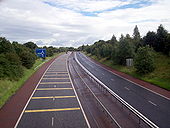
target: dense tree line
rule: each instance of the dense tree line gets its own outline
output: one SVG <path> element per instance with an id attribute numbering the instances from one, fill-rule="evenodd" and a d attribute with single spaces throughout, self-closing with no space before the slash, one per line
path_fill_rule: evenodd
<path id="1" fill-rule="evenodd" d="M 32 67 L 35 62 L 36 57 L 34 53 L 33 55 L 32 49 L 29 48 L 24 45 L 20 44 L 17 42 L 12 42 L 12 43 L 4 38 L 0 37 L 0 78 L 18 79 L 18 78 L 22 77 L 23 73 L 23 67 L 29 68 L 28 69 Z"/>
<path id="2" fill-rule="evenodd" d="M 24 67 L 28 69 L 30 69 L 34 64 L 37 57 L 35 53 L 35 49 L 41 47 L 39 47 L 33 42 L 28 42 L 24 44 L 20 44 L 17 42 L 16 41 L 12 42 L 12 43 L 5 38 L 4 37 L 0 37 L 0 78 L 7 78 L 12 80 L 16 80 L 23 76 L 24 71 Z M 41 48 L 45 48 L 47 52 L 47 57 L 53 56 L 55 54 L 53 53 L 65 52 L 70 49 L 75 49 L 73 48 L 63 48 L 65 47 L 56 48 L 51 46 L 49 47 L 44 46 L 44 47 Z"/>
<path id="3" fill-rule="evenodd" d="M 124 35 L 126 36 L 122 35 L 118 41 L 114 35 L 113 35 L 111 39 L 107 41 L 101 40 L 100 40 L 96 42 L 92 45 L 84 45 L 78 48 L 78 50 L 86 51 L 86 52 L 96 56 L 100 59 L 101 58 L 105 58 L 113 60 L 114 65 L 115 64 L 124 65 L 126 64 L 126 59 L 131 58 L 133 58 L 135 62 L 135 67 L 139 73 L 144 74 L 150 72 L 154 70 L 154 52 L 161 52 L 166 55 L 170 57 L 170 33 L 161 25 L 157 28 L 157 32 L 150 31 L 142 38 L 139 31 L 137 26 L 135 26 L 132 37 L 128 34 Z M 146 64 L 144 65 L 140 65 L 140 63 Z M 148 63 L 143 63 L 146 62 Z"/>

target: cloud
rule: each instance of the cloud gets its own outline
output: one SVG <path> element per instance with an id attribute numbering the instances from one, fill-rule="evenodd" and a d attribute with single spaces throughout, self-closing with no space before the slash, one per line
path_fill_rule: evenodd
<path id="1" fill-rule="evenodd" d="M 94 41 L 102 39 L 105 40 L 109 40 L 114 33 L 118 38 L 122 32 L 124 34 L 128 33 L 132 34 L 134 26 L 138 25 L 140 31 L 143 36 L 148 30 L 156 31 L 159 24 L 163 24 L 165 28 L 169 31 L 170 29 L 170 14 L 169 16 L 170 8 L 169 9 L 170 4 L 169 0 L 113 0 L 48 0 L 5 0 L 0 2 L 0 36 L 4 36 L 8 39 L 12 41 L 18 41 L 22 43 L 29 41 L 34 41 L 41 46 L 45 45 L 62 46 L 73 46 L 77 47 L 83 44 L 91 44 L 95 42 Z"/>

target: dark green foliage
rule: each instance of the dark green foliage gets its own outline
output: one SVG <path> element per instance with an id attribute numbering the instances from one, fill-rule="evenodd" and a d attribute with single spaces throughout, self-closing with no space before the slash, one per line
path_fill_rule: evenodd
<path id="1" fill-rule="evenodd" d="M 131 39 L 129 35 L 125 35 L 127 36 L 125 37 L 122 35 L 119 42 L 117 49 L 117 52 L 114 54 L 116 54 L 114 60 L 115 58 L 116 63 L 121 65 L 125 65 L 126 63 L 126 59 L 129 58 L 133 58 L 134 54 L 134 50 L 132 46 L 130 41 Z"/>
<path id="2" fill-rule="evenodd" d="M 0 36 L 0 78 L 2 78 L 17 79 L 23 75 L 23 68 L 22 68 L 20 59 L 18 55 L 16 54 L 15 49 L 11 43 L 7 40 L 5 38 L 1 38 Z"/>
<path id="3" fill-rule="evenodd" d="M 94 45 L 90 46 L 86 45 L 88 46 L 84 46 L 84 48 L 87 53 L 92 53 L 90 54 L 95 55 L 99 58 L 103 57 L 110 58 L 111 58 L 111 56 L 113 45 L 102 40 L 100 40 L 96 42 L 95 41 Z"/>
<path id="4" fill-rule="evenodd" d="M 141 45 L 141 38 L 137 25 L 136 25 L 134 29 L 133 36 L 133 43 L 135 50 L 136 52 L 137 50 Z"/>
<path id="5" fill-rule="evenodd" d="M 167 48 L 166 49 L 168 42 L 168 34 L 167 29 L 166 31 L 162 25 L 160 25 L 157 30 L 157 35 L 156 33 L 157 39 L 155 49 L 155 50 L 159 52 L 163 52 L 164 54 L 168 54 L 169 52 Z"/>
<path id="6" fill-rule="evenodd" d="M 13 79 L 15 80 L 20 78 L 23 74 L 23 69 L 21 65 L 21 63 L 17 54 L 13 53 L 9 52 L 11 53 L 1 54 L 0 55 L 0 78 L 6 78 Z"/>
<path id="7" fill-rule="evenodd" d="M 167 55 L 169 55 L 170 51 L 170 40 L 168 32 L 161 24 L 158 28 L 156 33 L 154 32 L 150 32 L 150 31 L 146 34 L 147 35 L 143 37 L 143 44 L 144 46 L 146 45 L 150 45 L 148 46 L 153 47 L 154 50 L 158 52 L 161 52 Z"/>
<path id="8" fill-rule="evenodd" d="M 22 65 L 29 69 L 32 67 L 35 62 L 36 57 L 35 56 L 33 53 L 27 51 L 23 51 L 20 55 L 22 63 Z"/>
<path id="9" fill-rule="evenodd" d="M 47 57 L 53 56 L 54 54 L 53 49 L 51 48 L 47 48 Z"/>
<path id="10" fill-rule="evenodd" d="M 137 25 L 136 25 L 134 29 L 133 36 L 134 40 L 139 40 L 141 38 L 140 35 Z"/>
<path id="11" fill-rule="evenodd" d="M 15 51 L 12 45 L 9 41 L 2 37 L 0 37 L 0 55 L 2 53 L 15 52 Z"/>
<path id="12" fill-rule="evenodd" d="M 143 44 L 144 46 L 149 45 L 151 47 L 155 48 L 156 46 L 156 39 L 157 41 L 156 33 L 154 32 L 150 32 L 150 31 L 146 34 L 147 35 L 143 37 Z"/>
<path id="13" fill-rule="evenodd" d="M 12 43 L 15 50 L 18 55 L 19 56 L 23 66 L 29 69 L 32 67 L 35 62 L 36 58 L 35 54 L 31 52 L 31 49 L 26 47 L 25 45 L 20 44 L 16 42 L 14 42 Z"/>
<path id="14" fill-rule="evenodd" d="M 24 44 L 23 45 L 31 49 L 34 54 L 36 48 L 38 48 L 38 46 L 33 42 L 28 42 Z"/>
<path id="15" fill-rule="evenodd" d="M 168 34 L 167 38 L 167 42 L 165 44 L 165 54 L 169 56 L 170 56 L 170 34 Z"/>
<path id="16" fill-rule="evenodd" d="M 137 72 L 141 74 L 146 74 L 151 72 L 154 71 L 155 67 L 154 62 L 154 58 L 153 49 L 151 48 L 148 47 L 150 46 L 146 46 L 144 47 L 140 47 L 137 52 L 134 60 L 134 65 L 136 69 Z"/>
<path id="17" fill-rule="evenodd" d="M 47 55 L 45 56 L 49 57 L 53 56 L 55 51 L 55 48 L 51 47 L 53 46 L 48 47 L 45 46 L 42 48 L 46 49 L 46 53 Z"/>
<path id="18" fill-rule="evenodd" d="M 27 47 L 23 45 L 18 43 L 19 42 L 13 42 L 12 44 L 7 40 L 5 38 L 1 38 L 0 36 L 0 78 L 7 78 L 15 80 L 19 79 L 23 74 L 23 66 L 25 66 L 27 68 L 31 68 L 35 62 L 36 57 L 35 56 L 30 48 L 27 48 Z"/>
<path id="19" fill-rule="evenodd" d="M 114 64 L 125 65 L 126 59 L 129 58 L 133 58 L 134 60 L 134 56 L 137 52 L 138 48 L 145 46 L 147 46 L 147 45 L 152 48 L 156 51 L 161 52 L 165 54 L 170 56 L 170 34 L 164 28 L 162 25 L 159 26 L 156 33 L 154 32 L 150 32 L 150 31 L 142 38 L 141 38 L 139 30 L 137 26 L 138 25 L 136 25 L 133 32 L 133 37 L 131 37 L 128 33 L 125 37 L 122 35 L 119 41 L 117 41 L 115 36 L 113 35 L 111 39 L 107 41 L 100 40 L 96 42 L 92 45 L 84 45 L 79 47 L 78 50 L 82 50 L 92 54 L 93 55 L 97 56 L 99 60 L 100 59 L 103 58 L 112 59 Z"/>
<path id="20" fill-rule="evenodd" d="M 68 51 L 74 51 L 76 49 L 74 47 L 70 47 L 69 46 Z"/>
<path id="21" fill-rule="evenodd" d="M 114 34 L 109 42 L 110 43 L 113 45 L 117 42 L 117 40 L 115 36 Z"/>
<path id="22" fill-rule="evenodd" d="M 84 44 L 77 49 L 80 51 L 84 51 L 85 49 L 85 48 Z"/>

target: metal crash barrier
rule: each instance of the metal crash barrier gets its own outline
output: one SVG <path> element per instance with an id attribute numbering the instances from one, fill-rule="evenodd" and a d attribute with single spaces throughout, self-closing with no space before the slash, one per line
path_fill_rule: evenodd
<path id="1" fill-rule="evenodd" d="M 159 127 L 147 118 L 133 107 L 124 100 L 109 88 L 102 82 L 98 79 L 83 66 L 78 60 L 76 54 L 75 55 L 75 59 L 76 61 L 80 66 L 92 80 L 96 82 L 99 86 L 105 90 L 118 101 L 119 101 L 119 104 L 120 102 L 122 106 L 126 107 L 129 111 L 130 112 L 134 114 L 138 119 L 139 124 L 139 128 L 142 124 L 142 122 L 146 125 L 151 128 L 159 128 Z"/>

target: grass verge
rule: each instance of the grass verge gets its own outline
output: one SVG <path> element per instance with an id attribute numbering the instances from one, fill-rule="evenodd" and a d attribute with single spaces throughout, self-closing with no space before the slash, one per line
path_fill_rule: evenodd
<path id="1" fill-rule="evenodd" d="M 141 75 L 135 72 L 135 68 L 134 67 L 130 67 L 118 65 L 116 65 L 111 61 L 113 60 L 107 60 L 107 58 L 103 58 L 99 59 L 95 56 L 90 55 L 92 54 L 88 54 L 84 53 L 88 56 L 95 60 L 112 68 L 125 73 L 134 77 L 145 81 L 153 84 L 162 88 L 167 89 L 165 90 L 170 90 L 170 57 L 168 57 L 160 53 L 156 53 L 155 57 L 155 61 L 156 69 L 151 73 L 145 75 Z"/>
<path id="2" fill-rule="evenodd" d="M 0 109 L 12 95 L 15 94 L 15 93 L 24 83 L 29 77 L 41 67 L 43 63 L 42 59 L 37 59 L 35 63 L 31 69 L 28 69 L 24 68 L 24 74 L 22 78 L 21 78 L 17 81 L 13 81 L 6 79 L 0 79 Z M 62 53 L 58 54 L 55 54 L 55 55 L 51 57 L 47 57 L 46 60 L 47 61 L 53 58 L 62 54 Z"/>

